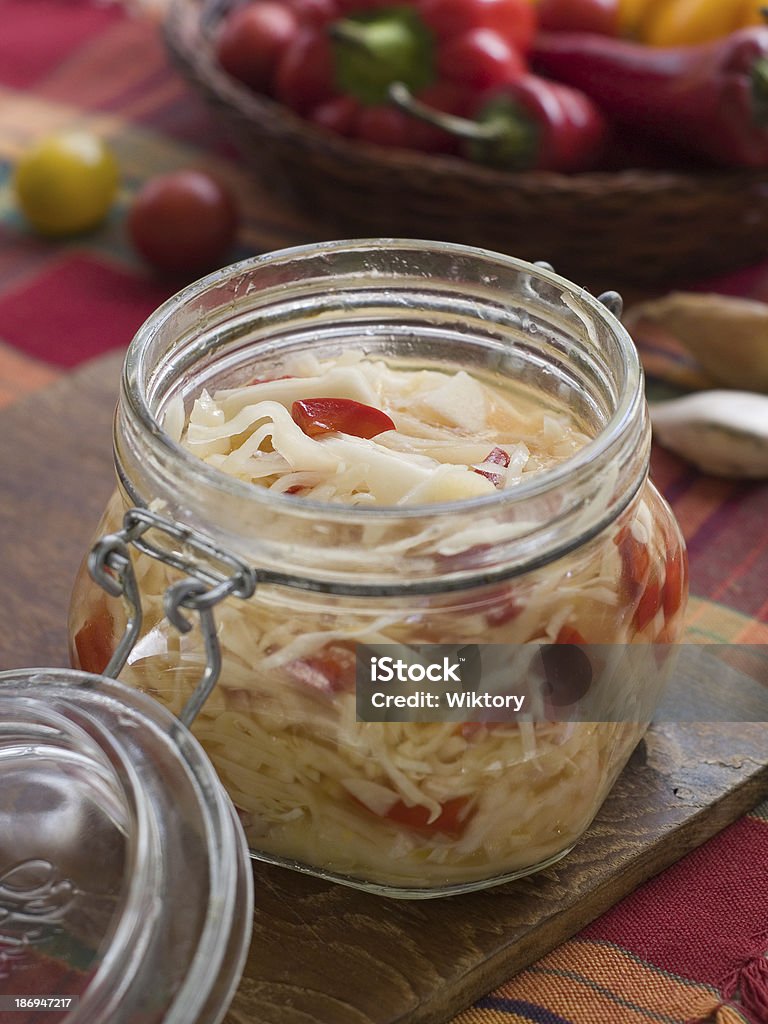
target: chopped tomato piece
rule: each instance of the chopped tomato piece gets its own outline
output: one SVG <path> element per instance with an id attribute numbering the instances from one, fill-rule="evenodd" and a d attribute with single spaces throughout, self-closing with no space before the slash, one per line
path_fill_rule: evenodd
<path id="1" fill-rule="evenodd" d="M 107 666 L 114 652 L 114 620 L 104 601 L 101 601 L 75 635 L 73 640 L 72 661 L 74 667 L 90 673 L 101 674 Z"/>
<path id="2" fill-rule="evenodd" d="M 407 827 L 431 833 L 438 832 L 455 837 L 461 834 L 466 823 L 466 810 L 468 803 L 468 797 L 458 797 L 444 802 L 440 815 L 433 821 L 429 823 L 430 811 L 422 805 L 409 806 L 402 801 L 398 801 L 390 808 L 385 817 L 397 823 Z"/>
<path id="3" fill-rule="evenodd" d="M 648 585 L 640 598 L 633 617 L 633 625 L 639 630 L 644 629 L 654 618 L 662 605 L 663 595 L 658 580 L 654 578 Z"/>
<path id="4" fill-rule="evenodd" d="M 286 670 L 293 680 L 329 695 L 341 692 L 348 692 L 354 690 L 356 682 L 356 659 L 354 649 L 339 643 L 330 643 L 316 653 L 304 658 L 294 660 L 286 666 Z"/>
<path id="5" fill-rule="evenodd" d="M 497 465 L 507 468 L 510 463 L 510 456 L 506 451 L 499 447 L 494 447 L 480 466 L 474 467 L 473 471 L 485 477 L 493 483 L 497 488 L 502 485 L 504 479 L 502 475 L 491 470 L 483 468 L 486 464 Z"/>
<path id="6" fill-rule="evenodd" d="M 293 402 L 291 410 L 292 418 L 305 434 L 311 437 L 336 431 L 363 438 L 371 438 L 383 432 L 395 429 L 395 424 L 387 414 L 378 409 L 350 399 L 342 398 L 312 398 Z"/>
<path id="7" fill-rule="evenodd" d="M 686 587 L 688 571 L 687 566 L 687 554 L 684 549 L 676 548 L 666 563 L 666 574 L 663 592 L 663 603 L 665 618 L 670 619 L 680 607 Z"/>

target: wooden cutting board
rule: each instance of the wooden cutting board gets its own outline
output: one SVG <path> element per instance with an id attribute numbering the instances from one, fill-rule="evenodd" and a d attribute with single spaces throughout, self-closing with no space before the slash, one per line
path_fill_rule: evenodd
<path id="1" fill-rule="evenodd" d="M 266 865 L 255 864 L 256 901 L 253 940 L 245 974 L 224 1024 L 435 1024 L 449 1019 L 462 1008 L 569 937 L 644 881 L 716 833 L 768 794 L 768 725 L 755 723 L 705 725 L 688 723 L 654 726 L 634 756 L 586 837 L 564 861 L 534 877 L 481 893 L 428 902 L 389 901 Z M 70 584 L 113 484 L 111 465 L 111 420 L 121 356 L 112 353 L 0 413 L 0 668 L 66 664 L 66 613 Z M 716 695 L 717 679 L 708 681 Z"/>

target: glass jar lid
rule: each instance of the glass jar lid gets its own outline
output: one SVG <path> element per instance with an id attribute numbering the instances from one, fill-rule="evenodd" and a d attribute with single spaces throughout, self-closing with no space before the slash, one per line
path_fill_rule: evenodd
<path id="1" fill-rule="evenodd" d="M 237 815 L 205 753 L 188 730 L 156 701 L 111 679 L 71 670 L 34 669 L 0 673 L 0 1021 L 8 1010 L 19 1024 L 42 1008 L 59 1010 L 46 1020 L 94 1024 L 215 1024 L 223 1018 L 239 981 L 250 939 L 253 905 L 252 878 L 246 843 Z"/>

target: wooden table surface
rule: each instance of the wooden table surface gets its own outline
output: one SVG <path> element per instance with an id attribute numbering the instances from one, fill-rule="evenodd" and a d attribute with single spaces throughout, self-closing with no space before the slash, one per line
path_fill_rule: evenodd
<path id="1" fill-rule="evenodd" d="M 636 752 L 587 835 L 563 862 L 533 877 L 480 893 L 421 903 L 387 900 L 255 862 L 256 904 L 252 945 L 244 976 L 225 1024 L 423 1024 L 448 1020 L 454 1013 L 563 941 L 639 885 L 740 816 L 768 792 L 768 724 L 656 724 Z M 121 356 L 111 353 L 0 413 L 0 668 L 66 664 L 66 611 L 71 583 L 112 486 L 111 423 Z"/>

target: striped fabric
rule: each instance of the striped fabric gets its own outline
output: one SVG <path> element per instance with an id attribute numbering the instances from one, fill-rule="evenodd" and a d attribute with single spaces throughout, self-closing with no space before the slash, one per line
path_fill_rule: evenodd
<path id="1" fill-rule="evenodd" d="M 242 207 L 244 226 L 232 259 L 311 239 L 300 219 L 265 195 L 230 155 L 200 103 L 167 66 L 155 26 L 145 18 L 127 17 L 116 5 L 78 0 L 0 0 L 0 406 L 43 387 L 91 356 L 124 347 L 144 317 L 178 286 L 148 274 L 132 253 L 122 233 L 123 211 L 142 181 L 161 170 L 190 165 L 211 168 L 231 185 Z M 452 1024 L 681 1024 L 709 1021 L 725 1024 L 768 1024 L 768 962 L 762 955 L 768 944 L 768 803 L 635 892 L 577 936 L 457 1016 Z M 653 476 L 673 505 L 689 544 L 692 578 L 688 638 L 694 641 L 768 643 L 768 488 L 702 477 L 663 450 L 653 452 Z M 64 243 L 47 242 L 28 234 L 13 204 L 9 180 L 15 158 L 34 137 L 72 125 L 91 127 L 111 140 L 123 172 L 122 192 L 109 221 L 94 234 Z M 643 356 L 651 387 L 659 394 L 700 382 L 696 369 L 660 332 L 644 338 Z M 728 290 L 768 299 L 768 269 L 758 268 L 722 284 Z"/>

